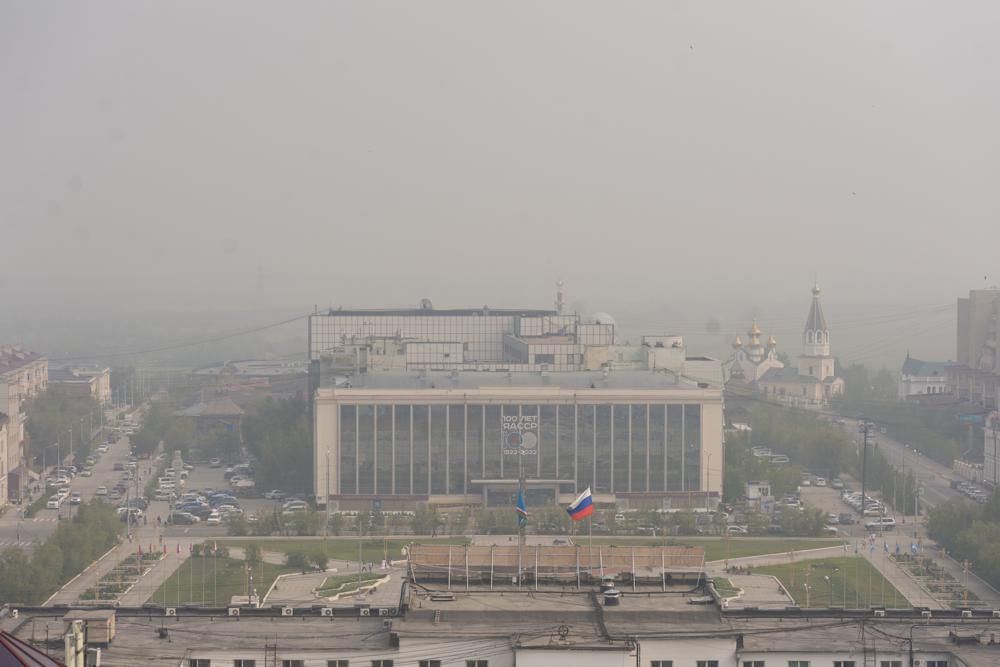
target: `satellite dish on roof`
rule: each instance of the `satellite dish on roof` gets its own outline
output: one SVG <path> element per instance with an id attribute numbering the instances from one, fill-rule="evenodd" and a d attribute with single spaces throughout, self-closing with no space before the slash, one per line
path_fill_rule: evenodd
<path id="1" fill-rule="evenodd" d="M 431 300 L 427 298 L 422 298 L 420 302 L 420 310 L 432 310 L 433 306 Z"/>

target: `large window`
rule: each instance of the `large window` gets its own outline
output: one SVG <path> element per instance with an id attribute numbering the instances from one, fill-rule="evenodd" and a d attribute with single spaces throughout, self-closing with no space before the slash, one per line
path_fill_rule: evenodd
<path id="1" fill-rule="evenodd" d="M 357 459 L 357 424 L 356 407 L 352 405 L 342 405 L 340 411 L 340 491 L 344 494 L 353 494 L 357 493 L 356 463 Z"/>
<path id="2" fill-rule="evenodd" d="M 743 663 L 743 667 L 765 667 L 765 661 L 761 660 L 744 660 Z"/>
<path id="3" fill-rule="evenodd" d="M 235 659 L 233 662 L 233 667 L 255 667 L 257 661 L 250 659 Z"/>
<path id="4" fill-rule="evenodd" d="M 484 432 L 483 428 L 484 410 L 482 405 L 469 405 L 467 415 L 467 456 L 468 480 L 481 479 L 483 475 L 483 462 Z"/>
<path id="5" fill-rule="evenodd" d="M 380 660 L 371 660 L 371 667 L 393 667 L 393 660 L 384 659 Z"/>
<path id="6" fill-rule="evenodd" d="M 447 406 L 434 404 L 431 408 L 431 451 L 430 455 L 431 489 L 431 494 L 447 494 Z"/>
<path id="7" fill-rule="evenodd" d="M 282 667 L 305 667 L 305 660 L 285 659 L 281 661 Z"/>
<path id="8" fill-rule="evenodd" d="M 427 659 L 423 660 L 418 660 L 418 667 L 441 667 L 441 660 L 433 659 Z"/>
<path id="9" fill-rule="evenodd" d="M 684 410 L 684 435 L 685 457 L 684 466 L 685 486 L 684 490 L 701 490 L 701 470 L 702 462 L 700 405 L 685 405 Z"/>
<path id="10" fill-rule="evenodd" d="M 395 405 L 394 410 L 395 440 L 395 481 L 394 490 L 396 494 L 407 495 L 411 493 L 411 468 L 410 464 L 411 456 L 410 440 L 411 432 L 410 417 L 411 409 L 409 405 Z"/>
<path id="11" fill-rule="evenodd" d="M 465 405 L 450 405 L 448 409 L 448 494 L 465 494 Z"/>
<path id="12" fill-rule="evenodd" d="M 667 491 L 683 491 L 682 480 L 683 446 L 682 440 L 683 426 L 683 405 L 668 405 L 666 425 L 667 435 L 666 456 L 667 460 L 666 464 L 667 486 Z"/>
<path id="13" fill-rule="evenodd" d="M 880 667 L 902 667 L 902 660 L 881 660 L 880 663 Z"/>
<path id="14" fill-rule="evenodd" d="M 556 479 L 556 472 L 557 437 L 556 422 L 557 407 L 553 405 L 544 405 L 539 408 L 540 425 L 539 423 L 538 468 L 539 477 L 545 479 Z"/>
<path id="15" fill-rule="evenodd" d="M 810 662 L 807 660 L 788 660 L 788 667 L 810 667 Z"/>
<path id="16" fill-rule="evenodd" d="M 854 660 L 843 660 L 839 661 L 834 661 L 834 667 L 856 667 L 856 664 Z M 931 667 L 929 663 L 928 663 L 927 667 Z M 941 667 L 948 667 L 945 665 Z"/>
<path id="17" fill-rule="evenodd" d="M 576 436 L 575 430 L 576 420 L 576 405 L 559 405 L 558 410 L 558 420 L 559 424 L 558 435 L 558 478 L 566 480 L 575 479 L 576 472 L 575 468 L 576 462 L 575 440 Z"/>
<path id="18" fill-rule="evenodd" d="M 629 487 L 629 405 L 613 405 L 613 436 L 611 440 L 613 447 L 612 463 L 613 467 L 613 492 L 627 492 Z M 599 437 L 598 444 L 599 451 L 604 446 L 604 442 Z M 600 455 L 598 465 L 601 466 Z"/>
<path id="19" fill-rule="evenodd" d="M 696 667 L 719 667 L 719 663 L 718 660 L 696 660 Z"/>
<path id="20" fill-rule="evenodd" d="M 630 485 L 628 491 L 633 492 L 647 492 L 647 475 L 649 468 L 647 457 L 647 421 L 648 411 L 646 405 L 631 405 L 631 454 Z"/>
<path id="21" fill-rule="evenodd" d="M 487 405 L 485 409 L 485 441 L 486 479 L 501 479 L 501 407 L 497 405 Z"/>
<path id="22" fill-rule="evenodd" d="M 577 407 L 577 481 L 578 492 L 588 487 L 592 487 L 594 483 L 593 469 L 594 461 L 594 417 L 595 411 L 593 405 L 582 404 Z"/>
<path id="23" fill-rule="evenodd" d="M 376 409 L 376 456 L 377 460 L 375 492 L 380 495 L 393 494 L 393 488 L 393 405 L 378 405 Z"/>
<path id="24" fill-rule="evenodd" d="M 345 659 L 336 659 L 332 660 L 327 660 L 327 667 L 349 667 L 349 660 Z"/>
<path id="25" fill-rule="evenodd" d="M 666 490 L 665 483 L 665 405 L 651 405 L 649 409 L 649 445 L 650 449 L 649 466 L 649 476 L 650 480 L 649 491 L 662 492 Z"/>
<path id="26" fill-rule="evenodd" d="M 193 658 L 188 660 L 188 667 L 211 667 L 210 659 L 195 659 Z"/>
<path id="27" fill-rule="evenodd" d="M 612 405 L 598 404 L 595 409 L 596 415 L 596 428 L 595 453 L 596 465 L 594 471 L 594 478 L 593 488 L 595 492 L 607 493 L 611 492 L 611 469 L 612 413 Z"/>
<path id="28" fill-rule="evenodd" d="M 374 494 L 375 450 L 375 406 L 369 405 L 358 405 L 357 410 L 358 418 L 357 422 L 358 444 L 358 494 Z"/>
<path id="29" fill-rule="evenodd" d="M 489 665 L 488 660 L 475 660 L 469 659 L 471 660 L 466 660 L 466 667 L 488 667 Z"/>
<path id="30" fill-rule="evenodd" d="M 673 660 L 650 660 L 650 667 L 673 667 Z"/>
<path id="31" fill-rule="evenodd" d="M 424 495 L 429 493 L 428 483 L 429 479 L 428 448 L 430 430 L 429 405 L 414 405 L 413 410 L 412 424 L 413 434 L 412 444 L 413 452 L 413 494 Z"/>

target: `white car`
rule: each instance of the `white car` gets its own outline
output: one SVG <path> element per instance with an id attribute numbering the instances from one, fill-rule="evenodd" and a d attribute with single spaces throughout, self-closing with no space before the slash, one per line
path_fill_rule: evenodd
<path id="1" fill-rule="evenodd" d="M 866 530 L 875 532 L 876 531 L 888 531 L 893 530 L 896 526 L 896 520 L 892 517 L 877 517 L 864 523 Z"/>
<path id="2" fill-rule="evenodd" d="M 95 491 L 95 495 L 98 496 L 107 496 L 108 494 L 108 490 L 106 486 L 99 486 Z"/>
<path id="3" fill-rule="evenodd" d="M 205 525 L 221 525 L 222 521 L 221 515 L 217 512 L 213 512 L 206 518 Z"/>
<path id="4" fill-rule="evenodd" d="M 49 499 L 46 504 L 46 509 L 59 509 L 61 505 L 61 498 L 57 496 Z"/>

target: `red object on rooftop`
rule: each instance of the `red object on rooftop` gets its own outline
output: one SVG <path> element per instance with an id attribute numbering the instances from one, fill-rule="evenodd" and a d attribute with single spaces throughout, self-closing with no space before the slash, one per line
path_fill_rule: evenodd
<path id="1" fill-rule="evenodd" d="M 65 663 L 56 660 L 36 649 L 5 631 L 0 630 L 0 667 L 66 667 Z"/>

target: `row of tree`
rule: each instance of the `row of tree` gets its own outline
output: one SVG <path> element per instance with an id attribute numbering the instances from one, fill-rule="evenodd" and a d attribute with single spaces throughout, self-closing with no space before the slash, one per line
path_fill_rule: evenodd
<path id="1" fill-rule="evenodd" d="M 57 457 L 64 458 L 69 454 L 71 445 L 77 459 L 82 460 L 90 453 L 91 440 L 90 433 L 97 429 L 101 421 L 100 407 L 94 399 L 88 396 L 69 395 L 63 387 L 52 385 L 31 401 L 26 410 L 28 416 L 26 427 L 29 437 L 29 460 L 40 465 L 45 457 L 47 466 L 56 461 Z M 42 449 L 47 450 L 43 456 Z"/>
<path id="2" fill-rule="evenodd" d="M 895 378 L 885 368 L 874 372 L 859 363 L 837 370 L 845 379 L 845 392 L 834 399 L 831 404 L 839 413 L 853 417 L 863 416 L 885 428 L 888 435 L 915 448 L 941 464 L 950 467 L 954 459 L 970 455 L 974 457 L 981 446 L 981 426 L 961 422 L 957 418 L 956 408 L 952 405 L 913 405 L 902 403 L 898 400 Z"/>
<path id="3" fill-rule="evenodd" d="M 994 492 L 984 505 L 975 505 L 963 499 L 956 499 L 937 506 L 930 511 L 927 524 L 929 536 L 950 552 L 955 559 L 970 561 L 975 572 L 995 587 L 1000 587 L 1000 502 L 1000 492 Z"/>
<path id="4" fill-rule="evenodd" d="M 308 492 L 312 490 L 313 446 L 306 399 L 300 394 L 287 399 L 266 399 L 258 402 L 251 407 L 243 421 L 243 435 L 245 446 L 257 461 L 255 476 L 256 487 L 261 490 L 275 488 L 296 492 Z"/>
<path id="5" fill-rule="evenodd" d="M 34 548 L 30 555 L 21 547 L 10 547 L 0 552 L 0 600 L 11 603 L 38 604 L 42 602 L 116 543 L 121 524 L 114 509 L 108 505 L 95 499 L 80 506 L 72 519 L 60 522 L 55 532 L 46 540 Z"/>

